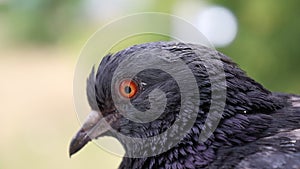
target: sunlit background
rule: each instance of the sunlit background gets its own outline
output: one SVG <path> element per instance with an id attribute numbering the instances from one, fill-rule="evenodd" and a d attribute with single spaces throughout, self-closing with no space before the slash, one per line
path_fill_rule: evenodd
<path id="1" fill-rule="evenodd" d="M 97 29 L 123 16 L 140 12 L 164 12 L 184 18 L 198 29 L 213 43 L 216 48 L 232 58 L 236 62 L 252 77 L 270 90 L 292 93 L 300 93 L 300 65 L 300 13 L 298 9 L 300 5 L 300 1 L 296 0 L 283 1 L 279 0 L 267 0 L 235 1 L 213 0 L 208 1 L 198 0 L 170 0 L 166 1 L 154 0 L 65 0 L 0 0 L 0 110 L 1 114 L 0 123 L 0 169 L 23 168 L 51 169 L 56 168 L 84 169 L 95 168 L 117 168 L 122 158 L 102 150 L 92 143 L 70 159 L 68 155 L 68 145 L 71 138 L 79 127 L 72 96 L 73 76 L 77 57 L 86 41 Z M 171 21 L 158 26 L 166 26 L 173 35 L 182 33 L 180 26 L 175 24 Z M 160 40 L 157 36 L 151 36 L 147 35 L 129 43 L 136 44 L 146 41 Z"/>

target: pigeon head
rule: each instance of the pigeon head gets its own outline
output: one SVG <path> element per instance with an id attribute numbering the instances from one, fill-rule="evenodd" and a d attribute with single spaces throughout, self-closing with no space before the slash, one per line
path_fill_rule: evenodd
<path id="1" fill-rule="evenodd" d="M 138 152 L 142 154 L 155 152 L 163 147 L 168 147 L 162 153 L 176 151 L 176 147 L 180 144 L 190 144 L 198 147 L 202 145 L 206 147 L 213 142 L 217 142 L 216 136 L 212 135 L 207 142 L 200 144 L 199 135 L 205 129 L 211 129 L 211 124 L 204 125 L 210 110 L 215 110 L 220 116 L 220 123 L 216 131 L 222 133 L 219 129 L 229 118 L 239 114 L 241 119 L 248 122 L 250 120 L 242 117 L 244 113 L 250 114 L 258 111 L 262 113 L 277 109 L 281 106 L 271 93 L 258 83 L 246 76 L 244 72 L 226 56 L 212 49 L 203 46 L 174 42 L 154 42 L 133 46 L 114 54 L 107 55 L 101 62 L 96 73 L 93 68 L 87 81 L 87 96 L 89 104 L 92 110 L 81 128 L 72 140 L 70 146 L 70 155 L 76 153 L 90 141 L 102 136 L 112 136 L 117 138 L 125 148 L 126 153 Z M 225 90 L 225 107 L 218 104 L 213 106 L 211 101 L 213 92 L 219 100 Z M 148 142 L 128 141 L 127 138 L 142 139 L 153 138 Z M 231 127 L 229 122 L 226 127 Z M 246 141 L 241 138 L 241 142 Z M 212 81 L 215 83 L 213 88 Z M 161 135 L 163 137 L 155 137 Z"/>

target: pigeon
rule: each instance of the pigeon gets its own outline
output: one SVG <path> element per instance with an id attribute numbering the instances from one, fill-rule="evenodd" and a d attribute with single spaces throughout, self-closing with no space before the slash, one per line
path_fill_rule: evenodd
<path id="1" fill-rule="evenodd" d="M 251 78 L 228 57 L 212 48 L 201 45 L 178 42 L 165 42 L 161 41 L 135 45 L 114 54 L 109 54 L 102 59 L 96 72 L 93 68 L 87 80 L 86 92 L 91 112 L 70 143 L 69 152 L 71 157 L 89 142 L 103 136 L 113 136 L 124 146 L 125 154 L 119 167 L 121 169 L 195 169 L 201 168 L 214 169 L 218 168 L 225 169 L 231 168 L 252 169 L 300 169 L 300 95 L 271 92 Z M 138 71 L 132 75 L 127 75 L 129 69 Z M 213 112 L 217 113 L 208 121 L 208 119 Z M 192 78 L 188 77 L 188 73 L 192 73 Z M 221 99 L 223 93 L 225 100 Z"/>

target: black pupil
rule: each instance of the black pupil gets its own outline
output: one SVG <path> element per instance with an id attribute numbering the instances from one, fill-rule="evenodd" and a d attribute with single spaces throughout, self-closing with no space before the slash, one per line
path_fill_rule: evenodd
<path id="1" fill-rule="evenodd" d="M 130 94 L 131 92 L 131 87 L 127 86 L 124 88 L 125 93 Z"/>

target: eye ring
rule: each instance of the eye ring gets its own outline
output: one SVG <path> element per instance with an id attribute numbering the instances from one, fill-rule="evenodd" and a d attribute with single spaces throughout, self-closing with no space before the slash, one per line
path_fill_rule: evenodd
<path id="1" fill-rule="evenodd" d="M 119 86 L 119 91 L 122 97 L 123 96 L 125 98 L 133 98 L 136 94 L 138 90 L 138 86 L 135 81 L 128 79 L 126 79 L 122 81 L 121 82 Z"/>

